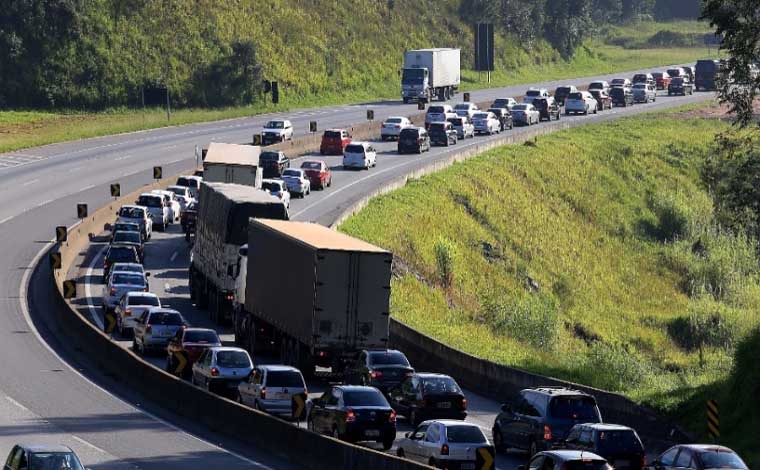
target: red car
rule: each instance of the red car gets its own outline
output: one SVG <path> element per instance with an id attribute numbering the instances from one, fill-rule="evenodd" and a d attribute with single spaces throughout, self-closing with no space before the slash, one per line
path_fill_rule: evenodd
<path id="1" fill-rule="evenodd" d="M 671 76 L 666 72 L 659 72 L 653 74 L 656 84 L 656 90 L 667 90 L 670 84 L 671 80 Z"/>
<path id="2" fill-rule="evenodd" d="M 323 133 L 320 149 L 321 155 L 342 155 L 346 146 L 351 143 L 351 137 L 345 129 L 329 129 Z"/>
<path id="3" fill-rule="evenodd" d="M 191 372 L 192 366 L 206 349 L 213 347 L 222 346 L 221 342 L 216 332 L 212 329 L 198 328 L 184 328 L 179 330 L 175 336 L 170 339 L 167 348 L 167 371 L 181 377 L 188 377 Z M 177 357 L 178 354 L 183 354 L 186 359 L 186 363 L 181 371 L 177 372 L 181 364 Z"/>
<path id="4" fill-rule="evenodd" d="M 332 178 L 331 170 L 330 169 L 325 162 L 317 160 L 307 160 L 301 164 L 301 168 L 304 172 L 309 180 L 312 188 L 325 189 L 323 188 L 331 186 Z"/>

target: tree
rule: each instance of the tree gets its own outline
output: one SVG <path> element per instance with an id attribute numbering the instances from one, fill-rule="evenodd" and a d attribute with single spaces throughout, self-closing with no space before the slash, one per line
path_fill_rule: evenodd
<path id="1" fill-rule="evenodd" d="M 622 0 L 622 19 L 626 21 L 634 21 L 652 16 L 655 0 Z"/>
<path id="2" fill-rule="evenodd" d="M 591 16 L 591 0 L 548 0 L 546 4 L 546 21 L 544 27 L 544 35 L 554 48 L 558 50 L 564 58 L 570 58 L 590 32 L 592 23 Z"/>
<path id="3" fill-rule="evenodd" d="M 592 0 L 592 10 L 591 14 L 594 21 L 598 23 L 612 23 L 620 21 L 622 14 L 622 0 Z"/>

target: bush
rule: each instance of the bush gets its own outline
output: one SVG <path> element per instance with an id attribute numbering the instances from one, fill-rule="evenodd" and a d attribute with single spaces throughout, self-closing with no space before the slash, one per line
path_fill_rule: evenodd
<path id="1" fill-rule="evenodd" d="M 581 372 L 585 383 L 589 383 L 599 388 L 614 391 L 628 390 L 641 384 L 651 375 L 651 367 L 639 355 L 635 349 L 627 345 L 616 343 L 595 342 L 589 349 L 582 363 Z"/>
<path id="2" fill-rule="evenodd" d="M 696 199 L 692 196 L 679 192 L 673 193 L 658 194 L 649 202 L 656 219 L 655 236 L 664 241 L 671 241 L 694 236 L 703 230 L 712 218 L 711 204 L 709 199 L 702 197 Z"/>
<path id="3" fill-rule="evenodd" d="M 448 289 L 453 285 L 454 277 L 454 259 L 456 251 L 456 247 L 454 245 L 449 239 L 441 237 L 435 243 L 433 247 L 436 265 L 436 273 L 438 281 L 441 286 Z"/>
<path id="4" fill-rule="evenodd" d="M 691 261 L 688 267 L 688 277 L 689 289 L 691 294 L 702 291 L 708 292 L 716 299 L 722 299 L 736 294 L 751 280 L 751 276 L 758 272 L 757 249 L 757 241 L 742 233 L 734 234 L 714 227 L 706 231 L 692 247 L 692 253 Z M 701 247 L 697 251 L 696 246 Z"/>
<path id="5" fill-rule="evenodd" d="M 688 314 L 671 321 L 668 326 L 668 332 L 675 342 L 689 351 L 700 350 L 706 347 L 729 349 L 734 345 L 737 329 L 735 323 L 728 315 L 729 309 L 724 305 L 716 301 L 708 294 L 690 302 Z"/>
<path id="6" fill-rule="evenodd" d="M 519 298 L 498 299 L 488 298 L 483 302 L 481 314 L 489 325 L 499 334 L 513 337 L 534 347 L 546 350 L 552 350 L 556 345 L 560 329 L 559 308 L 557 301 L 551 296 L 539 294 L 526 294 Z"/>

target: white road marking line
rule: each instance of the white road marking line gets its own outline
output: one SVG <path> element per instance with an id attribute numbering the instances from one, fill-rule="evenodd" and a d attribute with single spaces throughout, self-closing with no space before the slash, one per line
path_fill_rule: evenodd
<path id="1" fill-rule="evenodd" d="M 92 298 L 91 291 L 91 285 L 93 281 L 93 272 L 95 265 L 99 258 L 103 256 L 108 247 L 107 245 L 102 247 L 96 255 L 92 259 L 87 268 L 85 283 L 85 294 L 87 301 L 88 309 L 92 318 L 101 330 L 104 330 L 104 324 L 95 308 Z"/>
<path id="2" fill-rule="evenodd" d="M 72 173 L 79 170 L 83 168 L 82 166 L 79 166 L 72 168 L 68 170 L 68 173 Z"/>
<path id="3" fill-rule="evenodd" d="M 82 188 L 81 189 L 82 192 L 93 188 L 96 186 L 93 184 L 91 185 L 89 185 Z"/>
<path id="4" fill-rule="evenodd" d="M 109 455 L 109 453 L 104 450 L 85 440 L 75 435 L 71 435 L 72 439 L 73 439 L 82 444 L 96 451 L 104 454 Z"/>
<path id="5" fill-rule="evenodd" d="M 54 199 L 48 199 L 44 201 L 43 201 L 36 206 L 34 207 L 37 208 L 38 208 L 48 204 L 54 201 L 52 200 Z M 26 212 L 28 211 L 24 211 L 22 213 Z"/>
<path id="6" fill-rule="evenodd" d="M 5 396 L 5 397 L 10 403 L 19 408 L 22 410 L 29 412 L 30 410 L 26 407 L 20 403 L 9 396 Z"/>
<path id="7" fill-rule="evenodd" d="M 0 225 L 1 225 L 7 222 L 15 217 L 14 215 L 7 217 L 1 220 L 0 221 Z"/>
<path id="8" fill-rule="evenodd" d="M 133 157 L 133 155 L 125 155 L 114 159 L 114 161 L 120 161 L 129 159 Z"/>
<path id="9" fill-rule="evenodd" d="M 170 258 L 170 262 L 174 262 L 178 255 L 178 251 L 174 251 Z M 1 221 L 0 223 L 2 223 Z"/>
<path id="10" fill-rule="evenodd" d="M 165 283 L 164 286 L 164 290 L 165 292 L 169 292 L 171 289 L 171 287 L 169 283 Z"/>
<path id="11" fill-rule="evenodd" d="M 34 179 L 29 181 L 28 181 L 22 184 L 22 186 L 26 187 L 27 186 L 34 184 L 40 181 L 39 179 Z"/>

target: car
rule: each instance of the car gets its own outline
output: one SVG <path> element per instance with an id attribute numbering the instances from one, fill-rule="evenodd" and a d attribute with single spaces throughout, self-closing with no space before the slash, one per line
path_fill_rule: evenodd
<path id="1" fill-rule="evenodd" d="M 166 367 L 166 371 L 175 375 L 179 366 L 177 355 L 184 355 L 186 362 L 182 370 L 179 375 L 183 378 L 187 378 L 191 375 L 192 366 L 200 357 L 206 349 L 213 347 L 222 347 L 221 341 L 215 330 L 204 328 L 183 328 L 178 330 L 172 338 L 168 341 L 166 349 L 167 353 Z"/>
<path id="2" fill-rule="evenodd" d="M 539 121 L 545 120 L 551 121 L 552 119 L 559 120 L 561 115 L 561 108 L 558 102 L 551 97 L 549 98 L 538 98 L 533 100 L 533 106 L 539 111 Z"/>
<path id="3" fill-rule="evenodd" d="M 595 82 L 591 82 L 588 86 L 588 91 L 590 92 L 594 90 L 601 90 L 606 92 L 609 93 L 611 87 L 607 81 L 593 81 Z"/>
<path id="4" fill-rule="evenodd" d="M 474 138 L 475 133 L 474 126 L 470 121 L 468 117 L 459 117 L 455 118 L 449 118 L 448 121 L 453 127 L 457 133 L 457 138 L 459 139 Z"/>
<path id="5" fill-rule="evenodd" d="M 120 336 L 125 337 L 132 334 L 136 322 L 142 315 L 147 310 L 154 307 L 161 307 L 161 302 L 157 295 L 149 292 L 135 291 L 130 291 L 122 295 L 115 309 L 116 319 L 116 328 Z"/>
<path id="6" fill-rule="evenodd" d="M 509 98 L 498 98 L 494 100 L 490 107 L 491 108 L 505 108 L 511 111 L 512 107 L 518 103 L 514 98 Z"/>
<path id="7" fill-rule="evenodd" d="M 501 123 L 492 112 L 478 112 L 473 117 L 473 122 L 476 134 L 483 134 L 490 135 L 501 132 Z"/>
<path id="8" fill-rule="evenodd" d="M 657 90 L 654 86 L 644 83 L 638 83 L 633 86 L 632 90 L 634 101 L 637 103 L 647 103 L 656 101 L 656 94 Z"/>
<path id="9" fill-rule="evenodd" d="M 612 470 L 612 468 L 604 458 L 591 452 L 578 451 L 574 450 L 552 450 L 538 453 L 533 456 L 527 465 L 519 465 L 516 470 Z"/>
<path id="10" fill-rule="evenodd" d="M 411 127 L 413 128 L 404 129 L 399 136 L 398 143 L 398 154 L 411 153 L 418 153 L 420 154 L 425 151 L 430 151 L 431 147 L 431 142 L 430 137 L 426 129 L 417 127 Z"/>
<path id="11" fill-rule="evenodd" d="M 429 125 L 428 133 L 429 135 L 431 145 L 447 146 L 458 143 L 457 131 L 456 131 L 450 122 L 434 122 Z"/>
<path id="12" fill-rule="evenodd" d="M 584 392 L 562 387 L 541 387 L 521 390 L 514 402 L 503 404 L 500 412 L 495 419 L 492 430 L 493 441 L 498 451 L 507 448 L 528 450 L 531 456 L 542 450 L 546 450 L 563 443 L 570 429 L 576 424 L 603 422 L 595 398 Z"/>
<path id="13" fill-rule="evenodd" d="M 425 127 L 429 129 L 430 124 L 434 122 L 446 122 L 450 118 L 457 117 L 457 114 L 450 105 L 446 104 L 438 105 L 430 106 L 427 111 L 425 117 Z"/>
<path id="14" fill-rule="evenodd" d="M 185 211 L 190 203 L 194 202 L 195 200 L 189 188 L 184 186 L 174 185 L 167 187 L 167 191 L 170 191 L 174 193 L 176 198 L 180 205 L 181 213 Z M 180 217 L 181 220 L 181 214 Z"/>
<path id="15" fill-rule="evenodd" d="M 572 85 L 564 85 L 556 88 L 554 95 L 554 99 L 559 106 L 564 106 L 565 101 L 569 94 L 578 92 L 579 91 L 576 86 Z"/>
<path id="16" fill-rule="evenodd" d="M 320 153 L 323 155 L 342 155 L 346 146 L 351 143 L 351 136 L 345 129 L 329 129 L 324 131 L 320 146 Z"/>
<path id="17" fill-rule="evenodd" d="M 656 84 L 656 90 L 666 90 L 669 84 L 671 79 L 670 75 L 666 72 L 657 72 L 653 74 Z"/>
<path id="18" fill-rule="evenodd" d="M 137 231 L 117 231 L 112 235 L 112 239 L 110 243 L 114 245 L 133 246 L 137 252 L 140 262 L 144 264 L 144 243 L 141 234 Z"/>
<path id="19" fill-rule="evenodd" d="M 695 79 L 695 67 L 693 66 L 684 66 L 682 67 L 685 73 L 688 77 L 689 81 L 693 83 Z"/>
<path id="20" fill-rule="evenodd" d="M 188 188 L 192 197 L 197 201 L 199 197 L 200 188 L 202 180 L 202 177 L 189 175 L 183 175 L 178 177 L 176 184 L 178 186 L 183 186 Z"/>
<path id="21" fill-rule="evenodd" d="M 682 77 L 687 75 L 687 74 L 684 68 L 680 67 L 675 67 L 677 68 L 671 68 L 666 71 L 671 78 Z"/>
<path id="22" fill-rule="evenodd" d="M 200 386 L 210 392 L 224 395 L 236 396 L 239 383 L 248 377 L 253 369 L 253 363 L 249 354 L 246 350 L 236 347 L 211 347 L 206 349 L 192 366 L 191 379 L 192 384 Z"/>
<path id="23" fill-rule="evenodd" d="M 614 88 L 610 91 L 610 95 L 612 102 L 614 106 L 621 106 L 626 107 L 634 104 L 633 92 L 629 89 L 624 88 L 620 87 L 621 88 Z"/>
<path id="24" fill-rule="evenodd" d="M 412 122 L 406 117 L 393 116 L 386 119 L 381 126 L 381 140 L 384 141 L 397 139 L 401 131 L 406 128 L 413 126 Z"/>
<path id="25" fill-rule="evenodd" d="M 496 118 L 500 123 L 500 130 L 503 131 L 509 129 L 509 130 L 513 129 L 513 125 L 512 116 L 510 110 L 506 108 L 497 108 L 491 107 L 486 111 L 493 113 Z"/>
<path id="26" fill-rule="evenodd" d="M 543 88 L 531 88 L 526 91 L 525 97 L 524 95 L 523 99 L 523 103 L 532 104 L 533 99 L 541 97 L 545 98 L 550 96 L 547 89 Z"/>
<path id="27" fill-rule="evenodd" d="M 275 119 L 267 122 L 263 127 L 261 134 L 262 145 L 268 145 L 282 142 L 293 139 L 293 126 L 290 120 Z"/>
<path id="28" fill-rule="evenodd" d="M 330 168 L 324 161 L 316 160 L 307 160 L 302 163 L 300 168 L 303 170 L 310 181 L 311 187 L 320 190 L 331 186 L 332 182 L 332 173 Z"/>
<path id="29" fill-rule="evenodd" d="M 639 83 L 643 83 L 653 85 L 655 85 L 655 79 L 651 73 L 640 73 L 634 75 L 632 81 L 633 85 Z"/>
<path id="30" fill-rule="evenodd" d="M 155 228 L 162 231 L 165 230 L 170 221 L 170 210 L 167 206 L 162 195 L 153 193 L 142 193 L 134 204 L 141 206 L 146 207 L 149 215 Z"/>
<path id="31" fill-rule="evenodd" d="M 748 466 L 734 451 L 727 447 L 711 444 L 687 444 L 673 446 L 654 459 L 646 470 L 669 470 L 684 469 L 699 470 L 718 469 L 747 470 Z"/>
<path id="32" fill-rule="evenodd" d="M 137 251 L 133 246 L 127 245 L 119 245 L 113 244 L 108 247 L 104 259 L 103 277 L 104 281 L 108 280 L 112 265 L 115 263 L 136 263 L 141 264 Z"/>
<path id="33" fill-rule="evenodd" d="M 596 89 L 589 92 L 596 100 L 598 105 L 599 110 L 612 109 L 613 104 L 612 103 L 612 99 L 609 94 L 605 91 L 600 89 Z"/>
<path id="34" fill-rule="evenodd" d="M 150 192 L 161 195 L 164 199 L 164 203 L 169 210 L 169 224 L 173 224 L 179 222 L 181 217 L 181 206 L 174 192 L 167 190 L 161 190 L 157 189 Z"/>
<path id="35" fill-rule="evenodd" d="M 539 123 L 540 117 L 538 110 L 531 104 L 518 104 L 513 107 L 512 112 L 513 121 L 515 125 L 526 125 L 528 126 Z"/>
<path id="36" fill-rule="evenodd" d="M 595 98 L 587 91 L 582 91 L 569 94 L 565 104 L 565 115 L 568 115 L 572 113 L 588 115 L 590 113 L 596 114 L 598 111 L 598 104 Z"/>
<path id="37" fill-rule="evenodd" d="M 309 400 L 307 419 L 307 426 L 309 430 L 349 442 L 380 442 L 386 451 L 393 446 L 396 434 L 396 413 L 381 392 L 374 387 L 362 386 L 336 385 L 328 388 L 320 398 Z"/>
<path id="38" fill-rule="evenodd" d="M 423 421 L 430 419 L 452 419 L 465 420 L 467 415 L 467 401 L 463 392 L 454 379 L 447 375 L 434 373 L 413 373 L 402 380 L 400 384 L 390 389 L 388 393 L 389 401 L 398 414 L 406 417 L 412 426 L 417 426 Z"/>
<path id="39" fill-rule="evenodd" d="M 282 175 L 282 179 L 285 183 L 288 191 L 292 194 L 294 194 L 301 198 L 305 197 L 306 195 L 310 194 L 311 188 L 310 180 L 307 177 L 303 169 L 287 168 Z"/>
<path id="40" fill-rule="evenodd" d="M 262 174 L 263 178 L 279 178 L 283 173 L 285 169 L 290 168 L 290 159 L 281 151 L 262 151 L 259 157 L 259 165 L 262 169 Z"/>
<path id="41" fill-rule="evenodd" d="M 677 77 L 672 79 L 670 84 L 668 88 L 668 95 L 692 95 L 694 91 L 694 86 L 689 80 L 687 76 L 682 77 Z"/>
<path id="42" fill-rule="evenodd" d="M 396 453 L 400 457 L 421 462 L 432 467 L 448 469 L 468 469 L 475 470 L 477 462 L 483 459 L 480 453 L 485 452 L 489 454 L 491 459 L 495 460 L 495 451 L 480 427 L 474 424 L 455 420 L 442 420 L 426 421 L 418 425 L 412 432 L 406 433 L 405 437 L 399 440 Z"/>
<path id="43" fill-rule="evenodd" d="M 67 446 L 61 445 L 33 444 L 16 444 L 11 450 L 5 462 L 4 470 L 87 470 L 82 464 L 75 452 Z"/>
<path id="44" fill-rule="evenodd" d="M 343 155 L 342 164 L 344 168 L 364 169 L 368 169 L 377 165 L 377 154 L 373 145 L 368 142 L 353 142 L 346 147 Z"/>
<path id="45" fill-rule="evenodd" d="M 189 240 L 190 235 L 194 233 L 196 224 L 197 216 L 197 202 L 194 201 L 190 203 L 182 213 L 180 222 L 181 224 L 182 230 L 185 234 L 187 239 Z"/>
<path id="46" fill-rule="evenodd" d="M 240 382 L 238 386 L 237 398 L 238 402 L 267 413 L 278 415 L 292 415 L 292 400 L 294 395 L 301 394 L 309 395 L 303 375 L 299 370 L 293 367 L 284 365 L 259 365 L 253 369 L 247 380 Z"/>
<path id="47" fill-rule="evenodd" d="M 616 88 L 620 87 L 629 89 L 633 86 L 630 80 L 626 78 L 616 78 L 612 80 L 611 84 L 611 88 Z"/>
<path id="48" fill-rule="evenodd" d="M 401 351 L 388 349 L 384 350 L 362 350 L 356 360 L 347 366 L 344 372 L 344 380 L 346 384 L 365 385 L 373 386 L 384 392 L 396 386 L 408 376 L 415 372 L 405 355 Z"/>
<path id="49" fill-rule="evenodd" d="M 274 196 L 281 200 L 285 205 L 288 209 L 290 205 L 291 196 L 288 190 L 286 182 L 284 180 L 276 179 L 262 179 L 262 187 L 261 189 L 266 191 L 273 196 Z"/>
<path id="50" fill-rule="evenodd" d="M 570 430 L 563 446 L 566 449 L 586 451 L 591 452 L 602 457 L 616 469 L 643 470 L 646 465 L 646 453 L 641 440 L 635 430 L 622 425 L 598 423 L 594 424 L 577 424 Z"/>
<path id="51" fill-rule="evenodd" d="M 117 262 L 112 264 L 109 274 L 109 276 L 116 272 L 138 273 L 144 275 L 146 279 L 150 277 L 150 272 L 145 271 L 144 267 L 141 263 L 135 262 Z M 108 278 L 105 278 L 104 282 L 108 282 Z"/>
<path id="52" fill-rule="evenodd" d="M 119 272 L 114 272 L 109 278 L 107 283 L 103 286 L 102 305 L 105 312 L 110 312 L 115 310 L 121 298 L 128 292 L 148 292 L 147 280 L 145 276 L 137 273 Z"/>
<path id="53" fill-rule="evenodd" d="M 477 105 L 473 103 L 469 102 L 464 102 L 454 105 L 454 112 L 460 117 L 466 117 L 471 120 L 474 114 L 480 110 Z"/>
<path id="54" fill-rule="evenodd" d="M 721 64 L 720 60 L 706 59 L 704 60 L 698 60 L 695 65 L 695 74 L 694 83 L 696 91 L 707 90 L 716 90 L 716 78 L 721 68 Z"/>
<path id="55" fill-rule="evenodd" d="M 113 241 L 113 237 L 116 232 L 135 232 L 139 234 L 142 242 L 144 241 L 140 227 L 139 223 L 129 222 L 117 222 L 111 225 L 111 241 Z"/>
<path id="56" fill-rule="evenodd" d="M 163 307 L 150 307 L 137 319 L 133 327 L 133 336 L 132 349 L 136 354 L 144 355 L 151 351 L 164 350 L 168 344 L 169 340 L 181 329 L 188 325 L 181 313 L 176 310 Z"/>
<path id="57" fill-rule="evenodd" d="M 116 212 L 117 218 L 116 223 L 136 223 L 140 226 L 142 234 L 144 240 L 149 240 L 152 236 L 152 232 L 153 222 L 146 207 L 134 205 L 124 205 Z"/>

